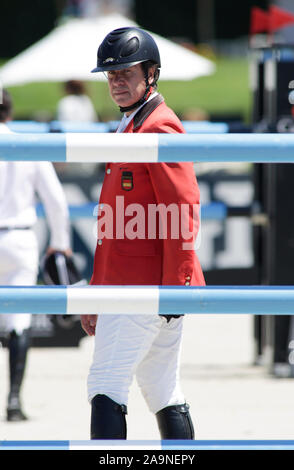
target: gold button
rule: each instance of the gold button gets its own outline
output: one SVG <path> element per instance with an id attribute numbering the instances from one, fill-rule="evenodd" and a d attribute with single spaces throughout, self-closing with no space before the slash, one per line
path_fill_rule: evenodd
<path id="1" fill-rule="evenodd" d="M 189 281 L 191 280 L 191 276 L 187 275 L 185 279 Z"/>
<path id="2" fill-rule="evenodd" d="M 185 283 L 186 286 L 189 286 L 190 284 L 189 280 L 188 282 L 187 280 Z"/>
<path id="3" fill-rule="evenodd" d="M 102 245 L 102 240 L 100 238 L 98 241 L 98 245 Z"/>
<path id="4" fill-rule="evenodd" d="M 106 171 L 107 174 L 110 174 L 111 173 L 111 169 L 109 167 Z"/>

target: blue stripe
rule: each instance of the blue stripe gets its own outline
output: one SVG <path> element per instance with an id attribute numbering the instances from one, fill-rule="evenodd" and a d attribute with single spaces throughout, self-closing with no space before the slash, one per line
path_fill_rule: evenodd
<path id="1" fill-rule="evenodd" d="M 236 440 L 196 440 L 192 441 L 186 440 L 162 440 L 163 447 L 170 445 L 177 445 L 175 444 L 184 445 L 187 447 L 192 447 L 196 445 L 205 447 L 216 446 L 222 447 L 223 446 L 230 446 L 233 448 L 237 446 L 274 446 L 294 446 L 294 440 L 243 440 L 240 439 Z"/>
<path id="2" fill-rule="evenodd" d="M 226 218 L 228 211 L 228 207 L 224 203 L 220 202 L 214 202 L 209 204 L 203 205 L 200 206 L 201 212 L 201 220 L 223 220 Z M 98 208 L 98 201 L 96 202 L 89 202 L 84 204 L 76 205 L 69 205 L 68 207 L 71 220 L 82 218 L 89 218 L 93 217 L 97 218 Z M 37 216 L 41 218 L 45 217 L 45 211 L 44 207 L 41 203 L 37 203 L 36 208 Z"/>
<path id="3" fill-rule="evenodd" d="M 65 286 L 40 286 L 34 287 L 22 286 L 18 287 L 8 286 L 0 287 L 0 314 L 5 313 L 31 313 L 66 314 L 67 310 L 67 291 Z"/>
<path id="4" fill-rule="evenodd" d="M 32 121 L 12 121 L 8 123 L 7 124 L 9 128 L 12 132 L 31 133 L 44 133 L 49 132 L 49 125 L 48 123 L 44 123 Z"/>
<path id="5" fill-rule="evenodd" d="M 84 204 L 78 205 L 70 205 L 68 206 L 70 218 L 72 220 L 82 218 L 89 218 L 93 217 L 97 218 L 97 206 L 98 202 L 89 202 Z M 38 217 L 41 218 L 45 217 L 45 210 L 43 204 L 39 203 L 36 206 L 36 212 Z M 216 210 L 212 212 L 213 214 L 217 215 L 218 211 L 217 207 Z"/>
<path id="6" fill-rule="evenodd" d="M 230 134 L 226 135 L 216 134 L 205 135 L 199 134 L 158 134 L 158 162 L 177 162 L 181 161 L 200 162 L 238 162 L 242 161 L 253 162 L 294 162 L 294 136 L 290 134 Z"/>
<path id="7" fill-rule="evenodd" d="M 176 449 L 197 450 L 294 450 L 294 441 L 292 440 L 245 440 L 209 440 L 183 441 L 179 440 L 177 441 L 162 441 L 162 448 L 166 450 Z"/>
<path id="8" fill-rule="evenodd" d="M 107 123 L 76 122 L 72 122 L 52 121 L 50 124 L 51 131 L 55 129 L 63 133 L 84 133 L 82 132 L 91 133 L 106 133 L 110 132 L 110 125 Z"/>
<path id="9" fill-rule="evenodd" d="M 269 445 L 271 444 L 265 445 L 245 445 L 247 444 L 239 445 L 230 445 L 232 444 L 224 445 L 207 445 L 209 446 L 197 444 L 190 446 L 186 444 L 180 444 L 175 442 L 174 444 L 166 445 L 161 448 L 164 450 L 185 450 L 189 451 L 194 450 L 210 450 L 208 451 L 218 450 L 268 450 L 266 451 L 273 450 L 294 450 L 294 445 L 283 445 L 275 444 Z"/>
<path id="10" fill-rule="evenodd" d="M 202 205 L 200 205 L 200 219 L 201 221 L 208 220 L 223 220 L 227 217 L 228 209 L 228 208 L 224 203 L 220 202 L 211 202 L 213 203 Z"/>
<path id="11" fill-rule="evenodd" d="M 69 450 L 69 441 L 35 441 L 29 440 L 31 441 L 0 441 L 0 450 L 47 450 Z"/>
<path id="12" fill-rule="evenodd" d="M 193 121 L 182 121 L 183 126 L 186 132 L 189 133 L 202 133 L 207 134 L 216 133 L 221 133 L 221 134 L 230 132 L 229 131 L 229 125 L 226 123 L 212 123 L 208 121 L 199 121 L 201 122 Z"/>
<path id="13" fill-rule="evenodd" d="M 24 160 L 33 161 L 45 161 L 66 162 L 66 134 L 44 134 L 1 134 L 0 139 L 0 160 L 11 161 L 20 161 Z"/>
<path id="14" fill-rule="evenodd" d="M 159 314 L 197 313 L 214 314 L 253 314 L 284 315 L 293 314 L 294 310 L 294 292 L 293 287 L 287 286 L 272 286 L 268 287 L 250 286 L 207 286 L 203 287 L 181 286 L 161 286 L 159 289 Z"/>

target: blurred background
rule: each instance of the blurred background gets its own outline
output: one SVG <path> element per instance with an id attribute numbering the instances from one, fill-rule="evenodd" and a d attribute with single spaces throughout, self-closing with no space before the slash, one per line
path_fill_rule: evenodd
<path id="1" fill-rule="evenodd" d="M 117 12 L 137 22 L 141 27 L 170 39 L 212 60 L 217 65 L 215 75 L 190 81 L 184 85 L 173 81 L 166 83 L 161 82 L 161 90 L 170 106 L 180 115 L 194 108 L 203 108 L 213 119 L 236 118 L 249 121 L 250 117 L 251 98 L 248 86 L 248 40 L 251 6 L 256 5 L 265 8 L 269 2 L 265 0 L 245 0 L 238 4 L 232 0 L 224 0 L 220 2 L 213 0 L 184 0 L 180 3 L 174 0 L 158 2 L 155 13 L 152 8 L 146 8 L 146 3 L 141 0 L 46 0 L 42 1 L 32 0 L 25 4 L 19 0 L 10 1 L 4 0 L 1 3 L 0 61 L 1 65 L 37 42 L 58 26 L 73 18 L 101 17 L 103 15 Z M 64 93 L 59 83 L 35 83 L 10 89 L 15 102 L 15 119 L 41 118 L 42 114 L 48 119 L 56 117 L 56 105 Z M 118 117 L 117 109 L 107 95 L 105 83 L 88 83 L 88 90 L 100 119 L 104 121 Z M 175 63 L 175 67 L 181 67 L 181 63 Z M 93 58 L 90 69 L 96 60 Z"/>
<path id="2" fill-rule="evenodd" d="M 84 94 L 88 96 L 94 108 L 91 124 L 108 124 L 107 131 L 113 132 L 120 114 L 108 95 L 106 81 L 94 79 L 89 72 L 95 66 L 97 49 L 100 39 L 98 28 L 135 23 L 176 46 L 179 54 L 168 57 L 162 54 L 162 73 L 159 88 L 167 103 L 185 123 L 189 132 L 294 132 L 293 99 L 290 94 L 294 81 L 294 3 L 290 0 L 245 0 L 238 2 L 231 0 L 162 0 L 154 6 L 140 0 L 29 0 L 1 0 L 0 58 L 0 80 L 12 95 L 14 103 L 14 121 L 11 128 L 16 131 L 31 132 L 25 124 L 45 124 L 47 132 L 62 132 L 69 129 L 61 125 L 68 119 L 61 117 L 60 103 L 66 93 L 64 86 L 69 79 L 82 81 Z M 291 216 L 294 204 L 289 193 L 294 174 L 291 165 L 271 165 L 195 163 L 195 171 L 200 186 L 202 210 L 201 242 L 198 254 L 208 285 L 265 285 L 292 284 L 292 268 L 294 260 L 294 230 Z M 277 377 L 293 378 L 293 357 L 292 317 L 256 317 L 253 311 L 246 325 L 249 351 L 246 357 L 255 367 L 264 366 L 267 373 Z M 79 164 L 54 164 L 70 205 L 77 206 L 98 202 L 105 165 Z M 76 318 L 50 318 L 45 315 L 35 315 L 33 327 L 33 344 L 37 347 L 78 347 L 83 334 Z M 95 215 L 74 217 L 71 222 L 72 245 L 76 262 L 84 278 L 90 279 L 96 240 L 93 234 Z M 47 227 L 41 213 L 36 227 L 41 257 L 48 242 Z M 83 56 L 88 54 L 86 39 L 92 27 L 94 31 L 89 62 L 83 62 L 84 70 L 78 70 Z M 276 21 L 269 20 L 269 11 L 273 6 Z M 0 341 L 5 344 L 0 317 Z M 195 58 L 195 70 L 187 64 Z M 74 36 L 67 35 L 71 27 Z M 73 69 L 72 77 L 66 72 Z"/>

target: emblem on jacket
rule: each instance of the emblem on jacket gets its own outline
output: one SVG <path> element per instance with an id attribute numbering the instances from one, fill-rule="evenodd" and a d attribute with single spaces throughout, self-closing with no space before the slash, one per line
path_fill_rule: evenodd
<path id="1" fill-rule="evenodd" d="M 134 185 L 133 184 L 133 173 L 130 171 L 123 171 L 122 173 L 121 182 L 121 186 L 123 190 L 128 191 L 132 190 Z"/>

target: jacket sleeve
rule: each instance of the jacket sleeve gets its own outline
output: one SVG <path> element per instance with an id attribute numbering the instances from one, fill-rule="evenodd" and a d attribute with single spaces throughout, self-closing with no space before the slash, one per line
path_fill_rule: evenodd
<path id="1" fill-rule="evenodd" d="M 54 168 L 51 162 L 39 162 L 36 180 L 36 189 L 39 196 L 44 205 L 47 219 L 50 230 L 50 246 L 55 249 L 62 250 L 68 249 L 70 246 L 70 236 L 69 231 L 70 229 L 68 208 L 64 192 L 61 184 L 57 176 Z"/>

